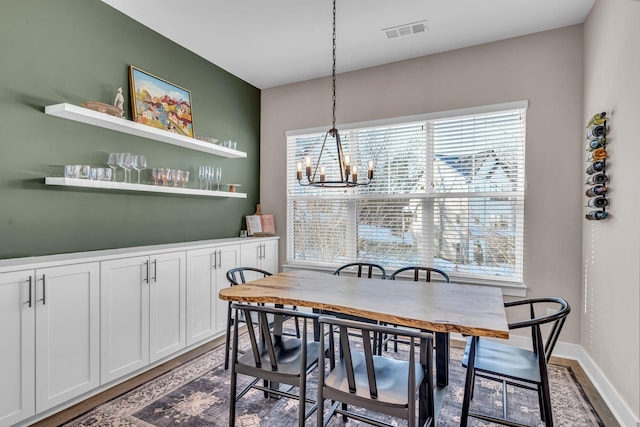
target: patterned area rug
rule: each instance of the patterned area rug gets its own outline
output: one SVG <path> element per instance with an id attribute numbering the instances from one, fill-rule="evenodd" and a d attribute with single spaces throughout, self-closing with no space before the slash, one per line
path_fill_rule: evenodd
<path id="1" fill-rule="evenodd" d="M 66 424 L 69 427 L 92 426 L 114 426 L 159 427 L 182 426 L 228 426 L 229 372 L 223 369 L 224 350 L 223 345 L 117 398 L 98 407 Z M 550 377 L 555 426 L 605 426 L 598 417 L 575 378 L 570 367 L 550 365 Z M 236 423 L 237 427 L 280 426 L 291 426 L 297 424 L 297 401 L 289 399 L 265 399 L 260 391 L 252 390 L 238 402 Z M 438 426 L 443 427 L 459 426 L 464 384 L 465 369 L 459 363 L 463 353 L 461 349 L 452 348 L 450 370 L 450 381 L 439 417 Z M 531 426 L 544 426 L 540 421 L 537 393 L 530 391 L 509 387 L 508 394 L 510 417 L 519 422 Z M 471 410 L 493 415 L 500 415 L 502 411 L 502 384 L 478 379 L 476 386 Z M 341 418 L 333 416 L 330 426 L 355 426 L 364 424 L 351 419 L 344 423 Z M 316 380 L 314 376 L 308 380 L 308 397 L 316 399 Z M 469 426 L 491 426 L 496 425 L 471 418 Z M 405 421 L 392 419 L 381 416 L 376 418 L 398 425 L 406 425 Z M 239 376 L 238 391 L 249 382 L 247 377 Z M 316 426 L 314 413 L 307 421 L 307 425 Z"/>

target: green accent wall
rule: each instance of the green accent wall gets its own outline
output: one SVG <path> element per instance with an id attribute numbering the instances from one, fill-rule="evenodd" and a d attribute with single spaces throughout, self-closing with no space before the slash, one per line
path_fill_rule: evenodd
<path id="1" fill-rule="evenodd" d="M 98 0 L 21 0 L 3 3 L 0 15 L 0 211 L 0 258 L 8 258 L 231 237 L 238 236 L 245 215 L 253 213 L 259 196 L 260 90 L 190 52 Z M 238 141 L 238 149 L 247 152 L 247 159 L 227 159 L 43 114 L 44 106 L 65 102 L 78 105 L 85 101 L 98 101 L 112 104 L 118 87 L 124 89 L 126 115 L 131 118 L 128 76 L 130 64 L 192 91 L 194 134 Z M 129 152 L 147 155 L 149 167 L 168 167 L 191 171 L 190 186 L 196 188 L 198 165 L 223 167 L 222 182 L 242 184 L 238 191 L 248 193 L 247 199 L 238 199 L 44 186 L 44 176 L 63 176 L 63 164 L 105 165 L 108 152 Z M 189 25 L 177 17 L 175 11 L 167 11 L 167 18 L 179 25 Z M 143 179 L 150 183 L 150 173 L 143 171 Z"/>

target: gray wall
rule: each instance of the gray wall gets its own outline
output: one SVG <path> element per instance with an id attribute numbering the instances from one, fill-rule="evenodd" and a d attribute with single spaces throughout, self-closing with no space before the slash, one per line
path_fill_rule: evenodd
<path id="1" fill-rule="evenodd" d="M 584 302 L 581 307 L 583 314 L 581 345 L 616 389 L 635 416 L 636 424 L 640 418 L 640 209 L 638 194 L 638 162 L 640 158 L 640 145 L 638 141 L 638 126 L 640 115 L 640 56 L 637 51 L 640 40 L 640 2 L 624 0 L 601 0 L 596 3 L 584 25 L 585 63 L 584 108 L 583 123 L 597 112 L 606 111 L 611 115 L 607 167 L 607 173 L 610 178 L 610 220 L 598 222 L 583 222 Z"/>
<path id="2" fill-rule="evenodd" d="M 157 34 L 97 0 L 3 1 L 0 16 L 0 211 L 0 258 L 6 258 L 237 236 L 244 215 L 253 213 L 258 200 L 260 97 L 259 90 Z M 225 159 L 42 114 L 45 105 L 66 102 L 78 105 L 84 101 L 113 102 L 116 89 L 121 86 L 125 89 L 126 109 L 129 116 L 128 65 L 134 65 L 187 89 L 192 93 L 195 134 L 238 140 L 238 148 L 248 153 L 247 159 Z M 249 195 L 247 199 L 208 198 L 145 193 L 81 190 L 43 185 L 43 176 L 61 175 L 63 164 L 103 165 L 110 151 L 146 154 L 150 167 L 169 167 L 191 170 L 192 186 L 197 184 L 193 174 L 202 163 L 223 167 L 223 181 L 243 184 L 241 190 Z"/>
<path id="3" fill-rule="evenodd" d="M 564 342 L 578 343 L 580 338 L 581 238 L 583 191 L 582 181 L 583 155 L 582 93 L 583 79 L 582 71 L 583 59 L 582 25 L 565 28 L 339 75 L 337 79 L 337 119 L 340 124 L 522 100 L 528 100 L 526 161 L 527 177 L 525 212 L 525 264 L 524 279 L 530 296 L 555 295 L 565 297 L 576 309 L 568 321 L 562 336 Z M 263 212 L 274 212 L 280 241 L 280 261 L 286 263 L 286 170 L 285 130 L 329 126 L 331 118 L 330 79 L 319 79 L 262 91 L 261 154 L 261 195 Z"/>

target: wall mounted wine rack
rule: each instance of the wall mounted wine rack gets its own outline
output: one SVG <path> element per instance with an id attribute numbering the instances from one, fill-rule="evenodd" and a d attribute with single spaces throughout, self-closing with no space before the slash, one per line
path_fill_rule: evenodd
<path id="1" fill-rule="evenodd" d="M 586 183 L 588 187 L 585 193 L 587 197 L 587 207 L 590 209 L 585 216 L 587 220 L 603 220 L 609 218 L 609 213 L 607 209 L 609 205 L 608 193 L 609 189 L 609 179 L 606 173 L 606 165 L 608 154 L 606 147 L 607 146 L 608 120 L 606 111 L 594 115 L 587 124 L 588 131 L 586 136 L 587 142 L 586 149 L 589 154 L 587 158 L 588 165 L 586 169 L 587 178 Z"/>

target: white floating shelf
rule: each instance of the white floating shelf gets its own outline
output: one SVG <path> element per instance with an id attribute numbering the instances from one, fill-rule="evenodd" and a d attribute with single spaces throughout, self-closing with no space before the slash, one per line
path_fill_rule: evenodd
<path id="1" fill-rule="evenodd" d="M 45 106 L 45 112 L 46 114 L 71 120 L 120 132 L 166 143 L 182 147 L 187 149 L 194 150 L 229 158 L 247 158 L 247 153 L 185 136 L 173 133 L 125 119 L 120 118 L 96 111 L 66 103 Z"/>
<path id="2" fill-rule="evenodd" d="M 247 198 L 246 193 L 242 193 L 223 191 L 212 191 L 187 188 L 130 183 L 95 180 L 71 178 L 59 177 L 45 177 L 45 185 L 64 186 L 113 190 L 119 190 L 145 192 L 166 193 L 197 196 L 214 197 L 241 198 Z"/>

